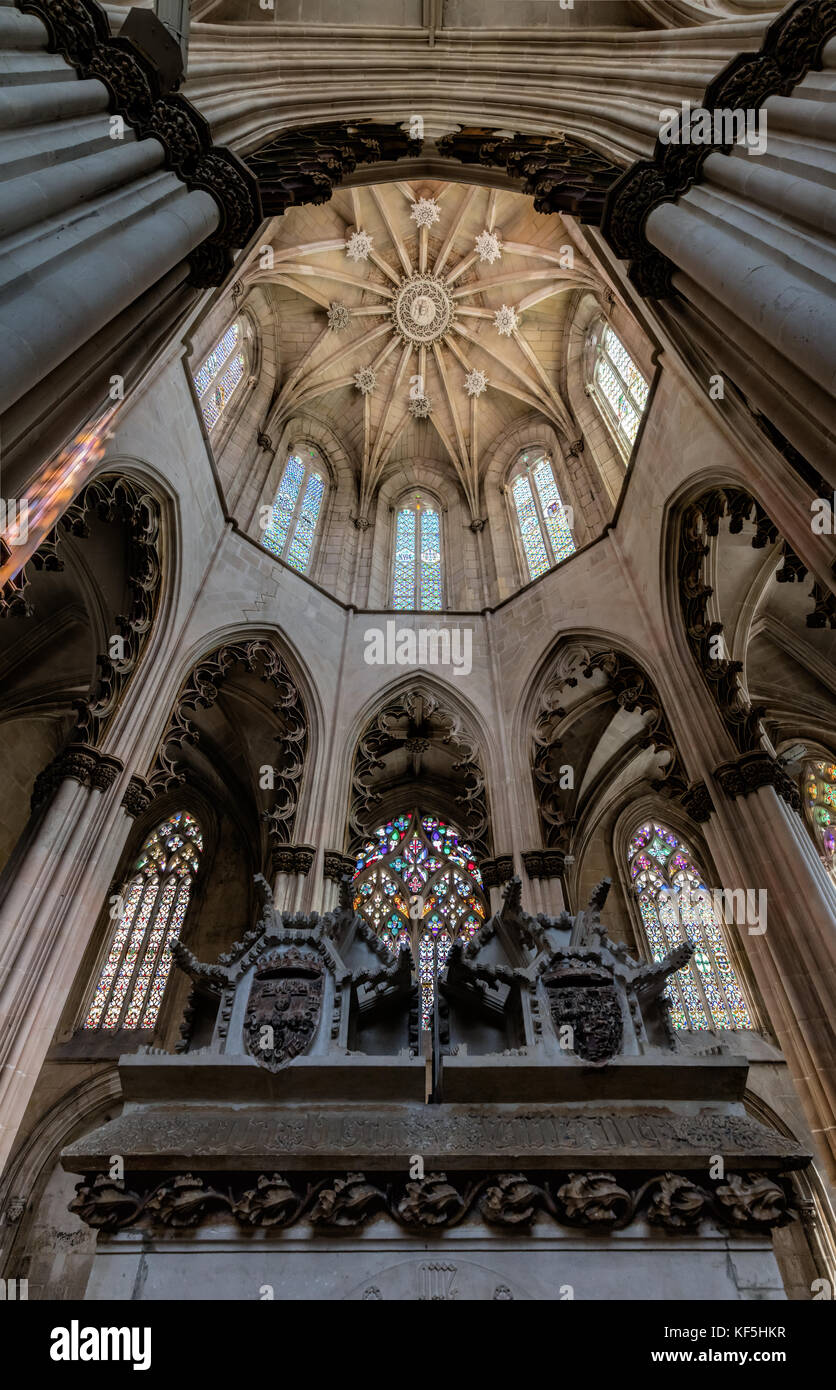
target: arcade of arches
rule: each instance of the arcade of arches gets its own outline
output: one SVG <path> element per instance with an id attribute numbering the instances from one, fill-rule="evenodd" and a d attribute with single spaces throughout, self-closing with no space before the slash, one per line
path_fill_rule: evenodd
<path id="1" fill-rule="evenodd" d="M 233 1298 L 252 1298 L 265 1279 L 285 1298 L 553 1298 L 568 1278 L 579 1298 L 807 1299 L 835 1276 L 836 670 L 833 159 L 836 136 L 836 17 L 828 0 L 576 0 L 576 4 L 351 4 L 195 0 L 163 25 L 150 6 L 1 0 L 3 239 L 0 807 L 0 1270 L 43 1298 L 206 1297 L 177 1230 L 199 1224 Z M 704 96 L 706 106 L 751 106 L 769 117 L 767 150 L 664 146 L 658 112 Z M 429 1230 L 458 1282 L 445 1292 L 424 1263 Z M 330 1284 L 313 1271 L 309 1234 L 334 1251 Z M 635 1255 L 606 1259 L 629 1223 Z M 427 1155 L 427 1176 L 406 1173 L 410 1153 Z"/>

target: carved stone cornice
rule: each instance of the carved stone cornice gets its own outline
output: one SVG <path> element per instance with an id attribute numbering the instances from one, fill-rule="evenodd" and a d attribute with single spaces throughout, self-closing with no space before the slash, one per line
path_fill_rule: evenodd
<path id="1" fill-rule="evenodd" d="M 246 164 L 257 180 L 265 217 L 282 215 L 288 207 L 300 204 L 320 204 L 329 200 L 335 187 L 360 164 L 396 160 L 408 154 L 418 155 L 423 141 L 411 139 L 400 127 L 366 120 L 336 122 L 312 125 L 308 128 L 287 130 L 246 156 Z"/>
<path id="2" fill-rule="evenodd" d="M 532 879 L 548 879 L 560 877 L 565 873 L 566 862 L 566 855 L 564 851 L 556 849 L 544 849 L 523 852 L 521 857 L 528 877 Z"/>
<path id="3" fill-rule="evenodd" d="M 307 876 L 316 854 L 316 847 L 308 845 L 286 845 L 276 844 L 271 851 L 272 872 L 279 873 Z"/>
<path id="4" fill-rule="evenodd" d="M 200 189 L 210 194 L 220 210 L 220 224 L 213 234 L 189 257 L 192 270 L 191 283 L 200 287 L 218 284 L 232 265 L 232 249 L 246 245 L 263 218 L 257 182 L 248 168 L 229 149 L 213 145 L 209 124 L 191 103 L 178 93 L 164 95 L 156 67 L 128 37 L 111 35 L 108 19 L 95 0 L 14 0 L 22 12 L 39 16 L 49 32 L 49 51 L 60 53 L 83 79 L 99 79 L 110 94 L 110 111 L 123 117 L 139 139 L 154 137 L 164 146 L 166 166 L 190 189 Z"/>
<path id="5" fill-rule="evenodd" d="M 799 789 L 775 758 L 764 749 L 744 754 L 739 758 L 716 768 L 713 775 L 726 796 L 733 799 L 741 796 L 745 797 L 765 786 L 772 786 L 781 797 L 796 811 L 800 814 L 802 804 Z"/>
<path id="6" fill-rule="evenodd" d="M 198 1227 L 204 1220 L 226 1216 L 245 1228 L 286 1228 L 304 1219 L 316 1228 L 358 1229 L 382 1213 L 407 1230 L 429 1232 L 454 1228 L 468 1217 L 507 1231 L 526 1229 L 545 1217 L 563 1226 L 601 1232 L 623 1229 L 641 1215 L 653 1226 L 671 1232 L 694 1231 L 706 1218 L 734 1230 L 764 1235 L 792 1220 L 793 1197 L 789 1181 L 765 1172 L 730 1173 L 714 1183 L 699 1172 L 658 1172 L 649 1177 L 628 1170 L 616 1171 L 446 1173 L 437 1171 L 415 1181 L 376 1172 L 313 1173 L 307 1182 L 295 1171 L 288 1179 L 280 1173 L 225 1173 L 221 1182 L 201 1173 L 155 1175 L 136 1172 L 128 1183 L 100 1172 L 81 1181 L 69 1209 L 95 1230 L 114 1231 L 134 1226 L 175 1230 Z"/>
<path id="7" fill-rule="evenodd" d="M 509 854 L 495 856 L 493 859 L 483 861 L 479 866 L 483 884 L 486 889 L 503 885 L 513 876 L 513 856 Z"/>
<path id="8" fill-rule="evenodd" d="M 350 879 L 353 875 L 355 870 L 355 861 L 352 857 L 333 850 L 326 850 L 324 855 L 323 878 L 340 884 L 346 876 Z"/>
<path id="9" fill-rule="evenodd" d="M 472 126 L 444 136 L 436 142 L 439 153 L 467 164 L 503 168 L 521 182 L 522 191 L 533 197 L 535 210 L 542 213 L 565 212 L 577 216 L 582 222 L 598 224 L 602 214 L 606 192 L 623 171 L 606 157 L 577 138 L 560 133 L 548 136 L 515 134 L 511 136 L 499 135 L 494 129 Z"/>
<path id="10" fill-rule="evenodd" d="M 630 278 L 642 296 L 660 298 L 672 295 L 671 276 L 676 267 L 647 240 L 645 228 L 649 213 L 663 202 L 677 199 L 699 179 L 705 159 L 713 152 L 728 152 L 732 145 L 681 143 L 664 144 L 658 138 L 652 158 L 639 160 L 613 184 L 606 197 L 601 225 L 604 237 L 619 258 L 631 261 Z M 738 54 L 707 87 L 700 105 L 709 110 L 731 109 L 756 110 L 772 95 L 788 96 L 809 71 L 820 68 L 822 49 L 836 30 L 836 0 L 799 0 L 776 18 L 767 30 L 761 51 Z"/>
<path id="11" fill-rule="evenodd" d="M 132 775 L 124 792 L 121 804 L 131 818 L 135 819 L 145 811 L 154 799 L 155 791 L 144 777 Z"/>
<path id="12" fill-rule="evenodd" d="M 60 751 L 47 767 L 38 774 L 35 781 L 31 798 L 31 810 L 35 811 L 49 799 L 62 781 L 70 778 L 81 785 L 105 792 L 111 787 L 124 766 L 120 760 L 114 757 L 102 754 L 91 745 L 80 742 L 72 742 Z"/>

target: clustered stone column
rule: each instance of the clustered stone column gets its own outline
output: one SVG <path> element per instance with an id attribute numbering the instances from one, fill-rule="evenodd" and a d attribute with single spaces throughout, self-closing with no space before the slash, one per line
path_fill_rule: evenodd
<path id="1" fill-rule="evenodd" d="M 708 112 L 737 111 L 758 119 L 767 142 L 762 153 L 749 154 L 745 145 L 696 144 L 689 129 L 667 144 L 658 143 L 652 160 L 639 160 L 611 189 L 601 228 L 617 255 L 632 261 L 631 278 L 643 295 L 670 301 L 670 309 L 700 341 L 715 371 L 727 375 L 788 443 L 832 485 L 836 485 L 836 392 L 836 342 L 833 331 L 832 284 L 836 259 L 833 191 L 826 179 L 836 153 L 836 18 L 826 0 L 811 0 L 784 13 L 771 25 L 760 53 L 733 61 L 708 88 L 701 103 Z"/>
<path id="2" fill-rule="evenodd" d="M 84 744 L 71 744 L 38 776 L 33 795 L 33 811 L 43 813 L 17 863 L 15 874 L 0 910 L 0 1169 L 6 1161 L 66 1001 L 66 983 L 77 975 L 91 933 L 64 930 L 68 917 L 77 915 L 79 894 L 83 894 L 90 929 L 97 919 L 130 826 L 126 816 L 111 824 L 106 795 L 123 769 L 120 761 Z"/>
<path id="3" fill-rule="evenodd" d="M 106 407 L 111 376 L 126 378 L 148 360 L 159 335 L 192 303 L 200 287 L 220 283 L 230 262 L 230 247 L 244 245 L 261 218 L 256 180 L 234 156 L 212 144 L 207 124 L 130 39 L 112 39 L 105 14 L 93 0 L 79 0 L 72 8 L 54 0 L 0 0 L 0 46 L 11 81 L 0 93 L 0 178 L 3 182 L 0 236 L 3 293 L 0 308 L 0 405 L 4 443 L 4 485 L 22 495 L 42 475 L 47 457 L 74 436 L 90 415 Z M 144 27 L 159 23 L 149 14 Z"/>

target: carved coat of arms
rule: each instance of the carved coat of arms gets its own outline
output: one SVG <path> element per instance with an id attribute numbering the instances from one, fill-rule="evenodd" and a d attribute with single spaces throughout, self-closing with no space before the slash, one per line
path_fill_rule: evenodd
<path id="1" fill-rule="evenodd" d="M 258 962 L 251 987 L 244 1024 L 244 1038 L 246 1049 L 258 1062 L 275 1071 L 307 1050 L 315 1034 L 321 1011 L 324 976 L 322 964 L 318 957 L 310 953 L 293 950 L 284 954 L 276 954 Z"/>
<path id="2" fill-rule="evenodd" d="M 623 1041 L 623 1020 L 618 992 L 608 972 L 574 967 L 568 962 L 544 978 L 549 1000 L 552 1019 L 557 1032 L 568 1026 L 572 1029 L 572 1050 L 577 1057 L 593 1063 L 607 1062 L 620 1053 Z"/>

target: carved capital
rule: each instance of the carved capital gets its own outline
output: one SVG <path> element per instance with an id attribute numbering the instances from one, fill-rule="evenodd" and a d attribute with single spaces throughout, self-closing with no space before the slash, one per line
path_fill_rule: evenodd
<path id="1" fill-rule="evenodd" d="M 121 804 L 131 818 L 135 819 L 145 811 L 154 798 L 155 793 L 153 787 L 142 777 L 133 774 L 129 780 L 127 787 L 123 795 Z"/>
<path id="2" fill-rule="evenodd" d="M 548 879 L 560 877 L 565 873 L 566 856 L 564 851 L 554 849 L 523 851 L 522 858 L 528 877 L 532 879 Z"/>
<path id="3" fill-rule="evenodd" d="M 744 754 L 739 758 L 718 767 L 713 774 L 725 795 L 731 799 L 741 796 L 745 797 L 765 786 L 772 786 L 781 797 L 797 812 L 801 812 L 801 798 L 798 788 L 774 757 L 764 750 Z"/>
<path id="4" fill-rule="evenodd" d="M 690 818 L 699 823 L 704 823 L 709 819 L 715 808 L 708 788 L 704 780 L 692 784 L 678 798 L 680 803 Z"/>
<path id="5" fill-rule="evenodd" d="M 340 884 L 344 877 L 353 875 L 355 867 L 355 861 L 349 856 L 333 850 L 326 850 L 324 856 L 323 878 Z"/>
<path id="6" fill-rule="evenodd" d="M 509 881 L 513 875 L 513 855 L 497 855 L 496 857 L 482 862 L 480 868 L 483 884 L 486 889 L 500 886 Z"/>

